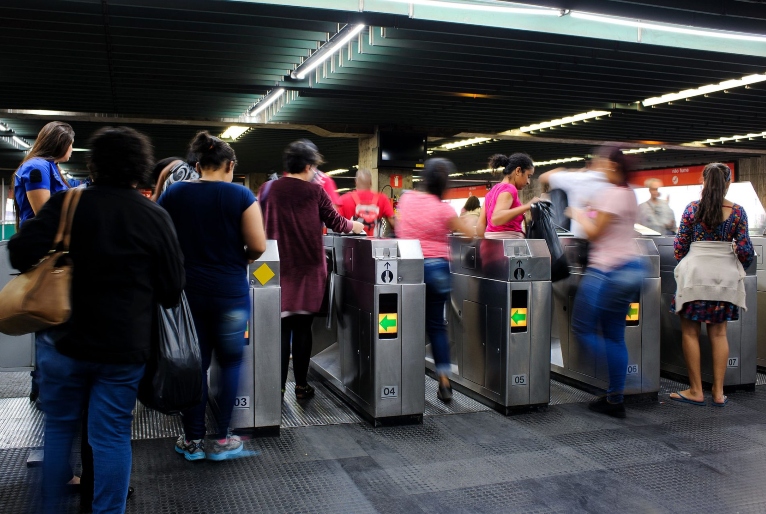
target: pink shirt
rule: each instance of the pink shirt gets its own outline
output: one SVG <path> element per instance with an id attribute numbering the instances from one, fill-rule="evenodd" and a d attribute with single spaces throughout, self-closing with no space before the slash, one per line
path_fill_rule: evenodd
<path id="1" fill-rule="evenodd" d="M 485 200 L 485 207 L 487 222 L 486 232 L 504 232 L 508 231 L 523 232 L 522 228 L 523 214 L 516 217 L 504 224 L 498 226 L 493 224 L 491 220 L 492 214 L 495 208 L 499 195 L 506 192 L 510 193 L 513 199 L 512 203 L 510 208 L 515 208 L 522 205 L 518 197 L 518 191 L 516 187 L 510 184 L 501 182 L 493 187 L 486 195 Z"/>
<path id="2" fill-rule="evenodd" d="M 406 239 L 419 239 L 424 258 L 440 258 L 449 259 L 448 235 L 450 231 L 450 220 L 457 217 L 455 210 L 448 204 L 443 202 L 435 195 L 414 191 L 409 191 L 402 195 L 399 201 L 397 223 L 395 229 L 397 238 Z"/>
<path id="3" fill-rule="evenodd" d="M 591 205 L 593 209 L 613 215 L 613 219 L 597 239 L 591 241 L 589 257 L 589 265 L 603 271 L 610 271 L 631 260 L 636 254 L 636 246 L 633 241 L 635 234 L 634 224 L 638 215 L 638 206 L 635 194 L 631 188 L 614 186 L 602 188 L 591 200 Z"/>

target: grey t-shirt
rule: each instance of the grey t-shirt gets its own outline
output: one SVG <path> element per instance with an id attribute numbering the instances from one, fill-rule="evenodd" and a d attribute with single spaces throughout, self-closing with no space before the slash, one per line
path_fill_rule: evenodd
<path id="1" fill-rule="evenodd" d="M 551 174 L 549 178 L 549 184 L 551 189 L 562 189 L 567 195 L 568 206 L 582 209 L 590 205 L 595 194 L 604 188 L 610 186 L 605 174 L 601 172 L 590 170 L 584 171 L 563 171 Z M 571 230 L 574 237 L 586 239 L 587 237 L 580 224 L 573 220 L 571 222 Z"/>

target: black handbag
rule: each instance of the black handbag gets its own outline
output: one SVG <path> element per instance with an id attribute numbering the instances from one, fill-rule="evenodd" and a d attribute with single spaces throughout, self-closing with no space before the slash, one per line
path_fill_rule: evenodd
<path id="1" fill-rule="evenodd" d="M 152 356 L 146 367 L 145 373 L 139 385 L 138 400 L 146 406 L 165 414 L 174 414 L 197 405 L 202 401 L 203 378 L 200 348 L 193 320 L 186 296 L 182 293 L 181 300 L 176 307 L 168 308 L 158 306 L 154 333 L 156 337 L 153 346 Z"/>
<path id="2" fill-rule="evenodd" d="M 545 201 L 540 201 L 532 205 L 531 213 L 532 217 L 532 223 L 528 231 L 527 238 L 532 239 L 545 239 L 551 256 L 551 281 L 554 282 L 567 278 L 570 274 L 566 255 L 560 242 L 553 220 L 553 214 L 552 203 Z"/>

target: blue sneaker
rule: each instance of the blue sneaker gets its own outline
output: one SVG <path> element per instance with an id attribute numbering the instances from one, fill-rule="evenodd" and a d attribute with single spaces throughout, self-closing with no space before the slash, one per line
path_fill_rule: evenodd
<path id="1" fill-rule="evenodd" d="M 211 448 L 207 455 L 208 460 L 220 461 L 228 459 L 239 453 L 243 450 L 243 444 L 239 436 L 229 434 L 223 444 L 217 440 L 210 440 Z"/>
<path id="2" fill-rule="evenodd" d="M 204 440 L 201 439 L 189 441 L 185 441 L 185 434 L 178 437 L 175 445 L 175 449 L 177 453 L 181 454 L 189 461 L 201 460 L 206 458 L 204 446 Z"/>

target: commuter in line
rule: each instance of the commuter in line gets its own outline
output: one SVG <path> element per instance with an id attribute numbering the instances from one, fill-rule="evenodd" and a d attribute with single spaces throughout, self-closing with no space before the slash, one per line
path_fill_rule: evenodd
<path id="1" fill-rule="evenodd" d="M 200 176 L 199 180 L 177 182 L 160 196 L 158 204 L 168 211 L 175 227 L 185 257 L 186 293 L 197 333 L 202 357 L 203 395 L 201 404 L 181 412 L 184 432 L 176 441 L 175 450 L 189 461 L 207 458 L 218 461 L 232 457 L 242 451 L 242 440 L 229 432 L 229 427 L 237 391 L 245 341 L 244 337 L 251 310 L 247 269 L 249 260 L 256 259 L 265 251 L 266 241 L 261 211 L 253 193 L 245 187 L 231 183 L 237 158 L 229 144 L 203 130 L 195 136 L 189 147 L 197 160 L 196 169 Z M 207 373 L 214 353 L 221 371 L 219 378 L 217 431 L 206 446 L 205 440 L 205 413 L 208 401 Z"/>
<path id="2" fill-rule="evenodd" d="M 650 199 L 639 205 L 639 214 L 638 223 L 663 235 L 675 233 L 676 227 L 674 213 L 668 204 L 668 200 L 660 199 L 660 195 L 659 188 L 663 186 L 662 180 L 652 178 L 645 181 L 645 187 L 649 188 Z"/>
<path id="3" fill-rule="evenodd" d="M 388 198 L 384 194 L 371 192 L 372 182 L 371 172 L 366 169 L 358 169 L 355 179 L 356 190 L 346 193 L 340 197 L 340 205 L 338 210 L 343 217 L 364 223 L 366 235 L 372 237 L 380 237 L 381 220 L 384 219 L 394 228 L 394 211 Z"/>
<path id="4" fill-rule="evenodd" d="M 151 352 L 151 326 L 157 300 L 167 307 L 177 304 L 184 284 L 183 257 L 170 219 L 166 212 L 142 196 L 134 187 L 147 179 L 153 162 L 151 142 L 145 136 L 127 127 L 106 127 L 95 133 L 90 143 L 89 167 L 94 184 L 83 190 L 73 220 L 70 253 L 75 271 L 72 284 L 72 315 L 66 324 L 42 332 L 37 344 L 44 396 L 45 430 L 43 473 L 43 493 L 44 512 L 61 512 L 59 503 L 65 483 L 71 476 L 69 461 L 72 443 L 79 429 L 83 408 L 87 406 L 89 439 L 95 464 L 95 494 L 92 504 L 93 513 L 124 512 L 132 463 L 131 444 L 132 411 L 135 406 L 138 386 Z M 33 218 L 24 222 L 19 233 L 10 240 L 8 247 L 12 266 L 22 271 L 27 270 L 49 251 L 53 243 L 65 195 L 54 195 Z"/>
<path id="5" fill-rule="evenodd" d="M 569 206 L 578 209 L 588 209 L 592 198 L 596 197 L 602 189 L 611 185 L 604 173 L 593 169 L 589 166 L 578 170 L 568 170 L 564 168 L 558 168 L 541 174 L 538 180 L 543 185 L 547 185 L 552 189 L 562 190 L 567 196 L 567 202 Z M 589 244 L 587 235 L 581 225 L 573 218 L 570 228 L 573 235 L 578 252 L 578 261 L 581 266 L 587 266 L 587 261 Z"/>
<path id="6" fill-rule="evenodd" d="M 606 396 L 588 405 L 591 410 L 621 418 L 626 417 L 623 398 L 628 362 L 628 354 L 625 342 L 625 320 L 631 301 L 638 295 L 644 272 L 643 266 L 637 255 L 633 237 L 638 208 L 634 192 L 628 185 L 629 160 L 617 146 L 605 145 L 595 150 L 591 168 L 604 173 L 611 186 L 601 189 L 590 201 L 595 218 L 586 210 L 574 207 L 568 208 L 567 212 L 571 219 L 579 223 L 590 242 L 589 264 L 578 288 L 572 315 L 572 327 L 575 335 L 582 345 L 594 352 L 604 348 L 608 365 L 609 383 Z"/>
<path id="7" fill-rule="evenodd" d="M 465 224 L 470 226 L 473 229 L 465 235 L 472 236 L 476 235 L 476 228 L 479 221 L 481 210 L 481 203 L 477 196 L 471 196 L 467 199 L 463 209 L 463 211 L 460 216 L 463 220 Z"/>
<path id="8" fill-rule="evenodd" d="M 727 322 L 739 319 L 739 306 L 745 306 L 744 271 L 753 261 L 754 251 L 748 233 L 748 219 L 742 207 L 725 199 L 731 179 L 731 170 L 723 163 L 710 163 L 703 169 L 703 188 L 700 200 L 691 202 L 685 209 L 674 243 L 675 256 L 679 263 L 675 270 L 677 293 L 672 302 L 672 310 L 681 317 L 682 345 L 689 376 L 689 389 L 670 394 L 670 399 L 695 405 L 705 405 L 700 368 L 700 323 L 705 323 L 712 350 L 713 368 L 712 406 L 724 407 L 728 401 L 722 389 L 729 356 L 727 333 Z M 732 242 L 731 246 L 715 242 Z"/>
<path id="9" fill-rule="evenodd" d="M 156 202 L 163 192 L 173 183 L 188 180 L 199 180 L 199 175 L 194 166 L 185 161 L 179 157 L 170 157 L 161 160 L 156 163 L 153 174 L 155 184 L 153 193 L 151 199 Z"/>
<path id="10" fill-rule="evenodd" d="M 314 314 L 320 311 L 323 301 L 327 271 L 322 236 L 322 223 L 335 232 L 350 233 L 361 233 L 364 225 L 343 218 L 334 208 L 330 198 L 321 186 L 312 182 L 316 167 L 322 163 L 322 157 L 311 141 L 301 140 L 289 144 L 283 154 L 285 173 L 280 179 L 266 182 L 260 189 L 258 196 L 263 206 L 267 238 L 277 240 L 281 270 L 281 389 L 284 396 L 292 344 L 292 352 L 295 381 L 295 395 L 297 399 L 307 399 L 314 396 L 314 388 L 306 381 L 312 345 L 311 327 Z"/>
<path id="11" fill-rule="evenodd" d="M 469 234 L 474 229 L 463 219 L 458 217 L 454 209 L 447 203 L 441 201 L 448 184 L 448 176 L 457 170 L 450 160 L 439 158 L 426 160 L 419 186 L 422 191 L 410 191 L 402 195 L 399 202 L 397 230 L 397 236 L 406 239 L 419 239 L 424 257 L 424 279 L 426 286 L 426 332 L 430 341 L 439 383 L 437 397 L 444 402 L 449 402 L 453 396 L 449 378 L 451 367 L 450 350 L 446 324 L 444 317 L 445 306 L 450 296 L 450 282 L 448 234 L 453 231 Z"/>
<path id="12" fill-rule="evenodd" d="M 489 162 L 489 168 L 493 170 L 502 167 L 504 176 L 501 182 L 492 187 L 485 197 L 485 202 L 480 214 L 476 229 L 477 235 L 481 237 L 492 238 L 524 238 L 524 232 L 522 226 L 525 213 L 531 209 L 531 205 L 540 200 L 536 197 L 523 205 L 519 199 L 519 191 L 530 183 L 530 178 L 534 173 L 534 165 L 530 156 L 524 153 L 515 153 L 509 156 L 498 154 L 491 156 Z"/>

